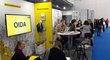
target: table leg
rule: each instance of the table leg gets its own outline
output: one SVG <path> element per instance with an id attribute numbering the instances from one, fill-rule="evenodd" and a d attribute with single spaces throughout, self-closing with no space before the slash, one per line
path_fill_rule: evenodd
<path id="1" fill-rule="evenodd" d="M 72 47 L 73 41 L 72 43 L 73 37 L 74 36 L 68 36 L 68 49 L 70 50 Z"/>
<path id="2" fill-rule="evenodd" d="M 71 46 L 71 36 L 68 36 L 68 50 L 70 50 Z"/>
<path id="3" fill-rule="evenodd" d="M 72 42 L 73 37 L 72 36 L 68 36 L 68 55 L 70 58 L 71 54 Z"/>

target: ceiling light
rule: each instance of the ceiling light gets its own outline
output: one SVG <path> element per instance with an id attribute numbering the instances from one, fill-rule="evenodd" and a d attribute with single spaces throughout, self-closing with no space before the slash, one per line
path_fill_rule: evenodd
<path id="1" fill-rule="evenodd" d="M 58 7 L 59 7 L 59 5 L 55 6 Z"/>
<path id="2" fill-rule="evenodd" d="M 43 0 L 44 2 L 48 0 Z"/>
<path id="3" fill-rule="evenodd" d="M 64 11 L 66 8 L 67 7 L 63 7 Z"/>

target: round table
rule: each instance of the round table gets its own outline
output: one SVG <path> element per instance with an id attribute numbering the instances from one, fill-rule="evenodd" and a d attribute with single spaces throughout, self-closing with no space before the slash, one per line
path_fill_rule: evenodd
<path id="1" fill-rule="evenodd" d="M 68 48 L 71 49 L 72 45 L 72 39 L 73 41 L 72 37 L 73 38 L 72 36 L 80 34 L 80 32 L 78 31 L 70 31 L 72 32 L 67 32 L 59 33 L 61 32 L 57 33 L 59 35 L 68 36 Z"/>

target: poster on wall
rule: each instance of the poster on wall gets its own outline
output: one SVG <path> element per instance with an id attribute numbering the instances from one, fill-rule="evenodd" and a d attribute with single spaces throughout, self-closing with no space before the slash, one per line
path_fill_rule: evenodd
<path id="1" fill-rule="evenodd" d="M 43 12 L 41 15 L 41 19 L 42 21 L 46 20 L 46 16 Z"/>
<path id="2" fill-rule="evenodd" d="M 12 14 L 7 14 L 5 15 L 6 21 L 7 35 L 8 36 L 12 36 L 24 33 L 31 32 L 31 16 L 30 15 L 26 15 Z"/>
<path id="3" fill-rule="evenodd" d="M 52 25 L 54 35 L 55 33 L 55 29 L 57 24 L 59 24 L 60 20 L 61 22 L 62 16 L 62 12 L 61 11 L 56 9 L 52 9 Z"/>
<path id="4" fill-rule="evenodd" d="M 80 18 L 80 12 L 79 11 L 75 11 L 74 10 L 72 19 L 74 19 L 79 20 Z"/>

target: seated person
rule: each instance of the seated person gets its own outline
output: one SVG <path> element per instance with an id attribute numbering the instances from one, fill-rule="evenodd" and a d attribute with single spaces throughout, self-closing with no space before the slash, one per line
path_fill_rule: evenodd
<path id="1" fill-rule="evenodd" d="M 42 56 L 43 55 L 45 51 L 45 48 L 44 41 L 42 40 L 37 42 L 36 53 L 37 56 Z"/>
<path id="2" fill-rule="evenodd" d="M 50 49 L 46 51 L 43 57 L 43 60 L 66 60 L 65 54 L 63 53 L 62 48 L 62 44 L 58 41 L 57 40 L 54 42 L 54 46 Z"/>
<path id="3" fill-rule="evenodd" d="M 25 47 L 25 42 L 23 40 L 19 40 L 21 41 L 18 41 L 17 46 L 15 48 L 15 52 L 12 58 L 10 59 L 13 60 L 28 60 L 32 54 L 31 52 L 30 55 L 26 57 L 23 52 L 22 52 Z M 38 60 L 38 58 L 34 59 L 37 60 Z"/>

